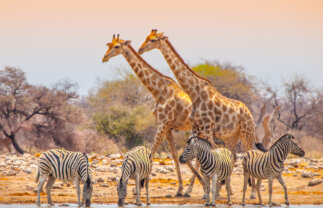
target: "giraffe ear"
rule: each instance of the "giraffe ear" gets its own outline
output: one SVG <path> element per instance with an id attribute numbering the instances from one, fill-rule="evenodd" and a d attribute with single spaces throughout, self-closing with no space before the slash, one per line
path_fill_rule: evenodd
<path id="1" fill-rule="evenodd" d="M 126 40 L 124 43 L 124 45 L 130 45 L 131 41 L 130 40 Z"/>
<path id="2" fill-rule="evenodd" d="M 112 43 L 110 42 L 106 43 L 106 45 L 108 46 Z"/>
<path id="3" fill-rule="evenodd" d="M 162 38 L 160 39 L 167 40 L 168 40 L 168 37 L 166 36 L 162 36 Z"/>

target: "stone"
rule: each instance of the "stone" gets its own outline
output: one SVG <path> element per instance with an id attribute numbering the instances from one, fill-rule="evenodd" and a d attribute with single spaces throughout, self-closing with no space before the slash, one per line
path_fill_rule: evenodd
<path id="1" fill-rule="evenodd" d="M 109 158 L 114 159 L 121 158 L 121 154 L 117 154 L 119 153 L 116 154 L 112 154 L 108 156 Z"/>
<path id="2" fill-rule="evenodd" d="M 165 194 L 165 198 L 172 198 L 171 194 L 167 194 L 166 196 Z"/>
<path id="3" fill-rule="evenodd" d="M 168 171 L 167 171 L 163 168 L 157 168 L 156 171 L 158 173 L 166 174 Z"/>
<path id="4" fill-rule="evenodd" d="M 18 172 L 13 170 L 8 170 L 10 171 L 5 171 L 1 174 L 4 176 L 14 176 L 18 174 Z"/>
<path id="5" fill-rule="evenodd" d="M 304 171 L 301 175 L 302 178 L 312 178 L 313 176 L 312 172 L 308 171 L 309 172 Z"/>
<path id="6" fill-rule="evenodd" d="M 155 172 L 151 172 L 152 177 L 153 176 L 156 176 L 156 173 Z"/>
<path id="7" fill-rule="evenodd" d="M 104 181 L 104 179 L 100 177 L 100 178 L 97 179 L 98 184 L 99 183 L 103 183 Z"/>
<path id="8" fill-rule="evenodd" d="M 31 174 L 31 171 L 27 169 L 23 169 L 23 172 L 29 174 Z"/>
<path id="9" fill-rule="evenodd" d="M 57 185 L 54 185 L 53 184 L 52 189 L 61 189 L 63 188 Z"/>
<path id="10" fill-rule="evenodd" d="M 170 172 L 174 172 L 174 168 L 173 168 L 169 166 L 165 166 L 164 169 Z"/>
<path id="11" fill-rule="evenodd" d="M 103 159 L 102 162 L 103 165 L 105 165 L 109 162 L 105 159 Z"/>
<path id="12" fill-rule="evenodd" d="M 105 183 L 101 183 L 100 186 L 101 187 L 110 187 Z"/>
<path id="13" fill-rule="evenodd" d="M 117 165 L 115 164 L 110 164 L 110 167 L 117 167 Z"/>
<path id="14" fill-rule="evenodd" d="M 322 179 L 311 179 L 313 180 L 309 181 L 308 186 L 314 186 L 322 183 Z"/>

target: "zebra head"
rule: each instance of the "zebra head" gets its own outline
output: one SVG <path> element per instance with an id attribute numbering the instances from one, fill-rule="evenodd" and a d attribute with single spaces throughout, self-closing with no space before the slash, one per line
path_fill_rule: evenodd
<path id="1" fill-rule="evenodd" d="M 83 185 L 82 198 L 83 205 L 85 202 L 85 206 L 88 207 L 91 205 L 91 201 L 92 193 L 93 190 L 91 178 L 92 178 L 92 173 L 90 168 L 89 167 L 87 154 L 83 153 L 84 159 L 84 161 L 80 162 L 84 165 L 80 165 L 80 171 Z M 85 162 L 85 166 L 84 164 Z"/>
<path id="2" fill-rule="evenodd" d="M 127 196 L 127 181 L 124 181 L 122 177 L 121 177 L 117 187 L 118 197 L 118 204 L 119 206 L 123 206 L 125 197 Z"/>
<path id="3" fill-rule="evenodd" d="M 290 137 L 290 153 L 298 156 L 303 157 L 305 155 L 305 151 L 300 147 L 299 147 L 297 142 L 295 141 L 295 137 L 290 134 L 288 134 L 286 135 Z"/>
<path id="4" fill-rule="evenodd" d="M 209 146 L 208 150 L 209 149 L 211 149 L 210 143 L 203 139 L 199 139 L 198 137 L 191 137 L 187 142 L 186 146 L 185 146 L 182 154 L 179 158 L 179 162 L 183 164 L 187 163 L 186 162 L 191 160 L 197 157 L 198 150 L 199 146 L 202 147 L 202 146 L 204 147 Z M 204 146 L 202 141 L 205 141 L 205 145 Z"/>
<path id="5" fill-rule="evenodd" d="M 85 201 L 85 206 L 88 207 L 91 205 L 91 201 L 92 193 L 93 190 L 92 183 L 89 177 L 88 178 L 84 184 L 83 182 L 83 190 L 82 194 L 83 198 L 83 205 L 84 203 Z"/>

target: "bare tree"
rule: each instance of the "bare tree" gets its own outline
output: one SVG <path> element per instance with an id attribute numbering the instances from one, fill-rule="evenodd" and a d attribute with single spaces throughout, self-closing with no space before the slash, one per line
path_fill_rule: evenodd
<path id="1" fill-rule="evenodd" d="M 302 130 L 307 125 L 309 120 L 319 116 L 323 113 L 323 110 L 321 105 L 322 101 L 322 92 L 318 90 L 311 88 L 309 82 L 304 78 L 300 76 L 295 75 L 292 80 L 283 83 L 283 89 L 284 91 L 280 96 L 279 91 L 267 86 L 266 91 L 270 98 L 268 99 L 272 101 L 273 108 L 281 106 L 280 110 L 278 111 L 277 120 L 284 124 L 287 130 Z"/>
<path id="2" fill-rule="evenodd" d="M 24 72 L 19 69 L 11 67 L 7 67 L 3 70 L 0 70 L 0 130 L 6 137 L 11 139 L 13 145 L 17 152 L 23 154 L 24 152 L 18 144 L 16 140 L 17 133 L 25 126 L 32 126 L 37 136 L 51 136 L 57 145 L 62 146 L 61 140 L 57 138 L 66 135 L 66 130 L 69 123 L 75 123 L 76 120 L 72 113 L 77 113 L 69 103 L 69 102 L 78 97 L 74 90 L 74 85 L 66 81 L 58 84 L 51 89 L 43 86 L 33 86 L 27 83 Z"/>

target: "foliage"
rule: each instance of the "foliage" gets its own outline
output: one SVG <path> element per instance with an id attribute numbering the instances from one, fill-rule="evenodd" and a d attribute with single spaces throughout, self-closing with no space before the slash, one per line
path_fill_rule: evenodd
<path id="1" fill-rule="evenodd" d="M 88 98 L 89 108 L 88 113 L 93 119 L 93 123 L 94 127 L 97 131 L 107 135 L 114 139 L 117 142 L 123 144 L 128 148 L 141 144 L 149 142 L 153 139 L 156 131 L 155 118 L 151 111 L 154 101 L 151 95 L 148 91 L 137 78 L 137 77 L 130 73 L 126 73 L 123 79 L 102 82 L 96 90 L 92 92 Z"/>
<path id="2" fill-rule="evenodd" d="M 78 97 L 74 90 L 76 86 L 67 81 L 56 84 L 53 88 L 49 88 L 42 86 L 34 86 L 29 84 L 26 79 L 24 72 L 19 69 L 10 67 L 6 67 L 4 70 L 0 70 L 0 132 L 6 137 L 11 139 L 16 151 L 22 154 L 24 152 L 18 144 L 16 140 L 16 135 L 23 129 L 29 132 L 32 138 L 37 138 L 37 143 L 48 143 L 49 137 L 57 146 L 71 148 L 75 147 L 72 138 L 72 127 L 80 121 L 80 110 L 70 103 L 71 102 Z"/>
<path id="3" fill-rule="evenodd" d="M 252 77 L 246 75 L 241 67 L 235 67 L 229 64 L 225 65 L 222 65 L 216 62 L 214 63 L 206 62 L 192 67 L 192 69 L 200 75 L 209 79 L 218 91 L 225 96 L 234 99 L 239 100 L 245 103 L 249 107 L 250 107 L 254 99 L 258 96 L 256 86 L 252 81 L 253 81 Z"/>

